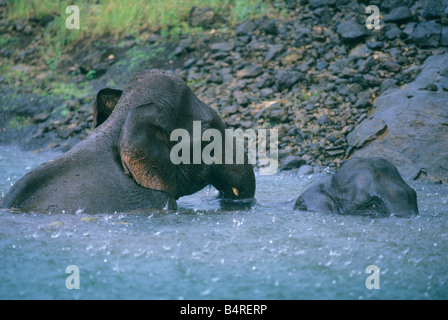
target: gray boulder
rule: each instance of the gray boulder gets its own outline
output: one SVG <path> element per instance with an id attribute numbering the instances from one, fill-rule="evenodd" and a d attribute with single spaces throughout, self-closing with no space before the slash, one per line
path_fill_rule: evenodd
<path id="1" fill-rule="evenodd" d="M 390 89 L 381 94 L 375 102 L 376 111 L 373 115 L 360 123 L 347 137 L 349 147 L 349 153 L 359 157 L 383 157 L 392 162 L 406 179 L 420 179 L 448 182 L 448 54 L 429 57 L 421 67 L 421 72 L 415 80 L 401 88 Z"/>

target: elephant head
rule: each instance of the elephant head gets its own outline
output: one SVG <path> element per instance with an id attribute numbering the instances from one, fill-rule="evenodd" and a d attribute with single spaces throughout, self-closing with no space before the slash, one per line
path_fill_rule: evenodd
<path id="1" fill-rule="evenodd" d="M 171 73 L 158 70 L 145 70 L 136 76 L 124 91 L 106 88 L 97 93 L 94 110 L 94 130 L 87 138 L 59 157 L 31 171 L 15 184 L 5 198 L 3 206 L 35 211 L 57 211 L 74 212 L 84 210 L 92 213 L 166 207 L 175 207 L 175 202 L 179 197 L 191 194 L 210 184 L 218 189 L 222 198 L 229 199 L 242 199 L 253 198 L 255 193 L 255 178 L 252 166 L 247 163 L 241 164 L 228 164 L 219 161 L 208 164 L 201 162 L 174 163 L 170 157 L 170 151 L 176 143 L 170 139 L 172 131 L 180 128 L 193 135 L 193 124 L 199 122 L 203 131 L 214 128 L 223 134 L 226 128 L 216 112 L 198 99 L 181 78 Z M 190 135 L 191 151 L 195 142 Z M 204 148 L 205 143 L 201 142 L 200 149 Z"/>
<path id="2" fill-rule="evenodd" d="M 361 215 L 371 215 L 386 216 L 390 215 L 401 216 L 410 216 L 418 214 L 417 197 L 416 193 L 401 177 L 396 167 L 386 160 L 382 158 L 363 159 L 359 158 L 354 158 L 345 162 L 335 174 L 318 181 L 299 196 L 295 204 L 295 209 L 303 211 Z"/>

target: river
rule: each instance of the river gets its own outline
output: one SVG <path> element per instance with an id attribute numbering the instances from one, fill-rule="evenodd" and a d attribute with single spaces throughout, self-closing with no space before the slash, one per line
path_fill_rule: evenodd
<path id="1" fill-rule="evenodd" d="M 26 214 L 0 209 L 0 299 L 353 299 L 448 299 L 448 186 L 419 182 L 409 183 L 417 191 L 420 214 L 412 218 L 378 218 L 307 213 L 292 210 L 295 200 L 301 192 L 321 174 L 301 178 L 294 171 L 268 176 L 257 175 L 256 204 L 249 210 L 224 209 L 216 199 L 216 189 L 207 188 L 193 195 L 179 199 L 177 212 L 152 211 L 117 214 L 90 215 L 83 213 L 74 215 L 58 214 Z M 24 174 L 41 163 L 55 157 L 54 153 L 33 153 L 0 146 L 0 196 L 4 196 L 12 184 Z M 69 289 L 73 274 L 66 268 L 73 265 L 78 268 L 79 289 Z M 369 272 L 368 266 L 374 266 L 377 274 Z M 373 282 L 377 288 L 368 288 Z"/>

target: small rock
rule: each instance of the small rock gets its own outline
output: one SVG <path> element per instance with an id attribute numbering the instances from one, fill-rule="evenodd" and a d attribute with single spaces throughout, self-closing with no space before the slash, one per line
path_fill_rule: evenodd
<path id="1" fill-rule="evenodd" d="M 230 105 L 232 106 L 227 106 L 221 109 L 221 113 L 225 115 L 229 114 L 233 114 L 237 112 L 238 110 L 238 109 L 237 105 Z"/>
<path id="2" fill-rule="evenodd" d="M 442 15 L 447 5 L 446 1 L 444 0 L 428 0 L 423 4 L 425 5 L 423 10 L 421 14 L 424 18 L 429 19 L 439 19 Z"/>
<path id="3" fill-rule="evenodd" d="M 280 108 L 275 108 L 271 111 L 269 115 L 269 119 L 274 122 L 282 122 L 286 120 L 287 118 L 287 112 L 286 108 L 278 107 Z"/>
<path id="4" fill-rule="evenodd" d="M 16 31 L 21 32 L 25 27 L 25 26 L 21 21 L 17 21 L 15 25 L 15 27 Z"/>
<path id="5" fill-rule="evenodd" d="M 191 58 L 189 59 L 185 62 L 183 66 L 185 66 L 183 67 L 187 69 L 189 68 L 193 65 L 195 64 L 196 60 L 195 58 Z"/>
<path id="6" fill-rule="evenodd" d="M 72 125 L 68 125 L 70 126 L 66 126 L 58 127 L 57 130 L 58 136 L 63 139 L 66 139 L 73 134 L 74 130 L 74 126 Z"/>
<path id="7" fill-rule="evenodd" d="M 220 42 L 216 43 L 213 43 L 210 47 L 211 50 L 214 51 L 221 51 L 228 52 L 234 49 L 234 44 L 230 42 Z"/>
<path id="8" fill-rule="evenodd" d="M 272 94 L 273 96 L 274 91 L 270 88 L 263 88 L 260 92 L 260 96 L 263 98 L 267 98 L 271 96 Z"/>
<path id="9" fill-rule="evenodd" d="M 383 48 L 384 44 L 382 41 L 371 41 L 373 42 L 368 42 L 367 45 L 370 49 L 375 50 L 377 50 Z"/>
<path id="10" fill-rule="evenodd" d="M 187 38 L 179 41 L 178 46 L 174 49 L 173 54 L 177 56 L 178 56 L 185 52 L 186 53 L 192 50 L 193 48 L 193 41 L 191 38 Z"/>
<path id="11" fill-rule="evenodd" d="M 220 60 L 224 59 L 229 56 L 229 52 L 223 51 L 219 51 L 211 55 L 211 58 L 214 60 Z"/>
<path id="12" fill-rule="evenodd" d="M 388 29 L 385 34 L 385 37 L 389 40 L 393 40 L 400 37 L 402 33 L 401 29 L 399 28 L 394 24 L 392 24 Z"/>
<path id="13" fill-rule="evenodd" d="M 26 35 L 31 35 L 33 32 L 34 28 L 30 25 L 28 23 L 28 26 L 27 24 L 23 30 L 23 33 Z"/>
<path id="14" fill-rule="evenodd" d="M 278 70 L 276 74 L 276 78 L 278 86 L 278 91 L 281 91 L 285 89 L 291 89 L 291 87 L 300 81 L 305 79 L 305 75 L 302 73 L 297 71 L 287 70 Z"/>
<path id="15" fill-rule="evenodd" d="M 311 103 L 309 103 L 305 106 L 305 110 L 310 111 L 314 110 L 315 109 L 315 105 Z"/>
<path id="16" fill-rule="evenodd" d="M 412 16 L 411 12 L 408 7 L 404 6 L 400 7 L 397 7 L 390 11 L 390 13 L 385 16 L 384 19 L 385 22 L 389 22 L 402 23 L 412 18 Z"/>
<path id="17" fill-rule="evenodd" d="M 293 169 L 298 168 L 306 163 L 304 159 L 301 158 L 303 157 L 297 156 L 288 156 L 282 161 L 281 170 L 289 170 Z"/>
<path id="18" fill-rule="evenodd" d="M 401 66 L 395 61 L 387 61 L 382 64 L 382 66 L 383 68 L 391 72 L 399 72 L 401 68 Z"/>
<path id="19" fill-rule="evenodd" d="M 321 61 L 317 63 L 316 68 L 319 71 L 323 70 L 328 67 L 329 63 L 326 61 Z"/>
<path id="20" fill-rule="evenodd" d="M 251 121 L 247 120 L 244 120 L 240 122 L 240 126 L 245 129 L 248 129 L 253 127 L 253 125 Z"/>
<path id="21" fill-rule="evenodd" d="M 357 97 L 357 100 L 354 106 L 354 107 L 358 109 L 367 108 L 372 106 L 371 97 L 371 95 L 367 92 L 360 92 Z"/>
<path id="22" fill-rule="evenodd" d="M 32 120 L 33 123 L 40 123 L 46 121 L 50 116 L 50 114 L 45 112 L 41 113 L 33 117 Z"/>
<path id="23" fill-rule="evenodd" d="M 320 116 L 317 120 L 317 123 L 321 125 L 324 125 L 328 123 L 328 121 L 329 121 L 327 116 L 325 115 Z"/>
<path id="24" fill-rule="evenodd" d="M 278 45 L 274 45 L 270 46 L 268 51 L 265 57 L 265 60 L 268 61 L 272 61 L 283 49 L 283 44 L 276 44 Z"/>
<path id="25" fill-rule="evenodd" d="M 80 101 L 78 100 L 67 100 L 65 103 L 66 107 L 71 111 L 75 111 L 80 104 Z"/>
<path id="26" fill-rule="evenodd" d="M 287 65 L 296 65 L 298 62 L 302 57 L 302 56 L 296 53 L 292 53 L 282 57 L 281 59 L 281 63 L 286 66 Z"/>
<path id="27" fill-rule="evenodd" d="M 182 54 L 185 50 L 185 48 L 178 46 L 174 49 L 173 54 L 176 56 L 178 56 Z"/>
<path id="28" fill-rule="evenodd" d="M 275 35 L 279 32 L 278 31 L 276 24 L 276 20 L 274 19 L 269 19 L 271 20 L 266 20 L 262 22 L 261 29 L 267 34 Z"/>
<path id="29" fill-rule="evenodd" d="M 84 57 L 81 61 L 79 65 L 79 69 L 82 74 L 89 74 L 89 72 L 94 71 L 94 77 L 98 77 L 105 73 L 108 69 L 111 64 L 115 62 L 115 59 L 109 60 L 107 58 L 111 52 L 107 50 L 101 50 L 97 49 L 92 52 Z"/>
<path id="30" fill-rule="evenodd" d="M 344 41 L 350 43 L 356 43 L 362 40 L 366 35 L 365 27 L 362 27 L 361 25 L 354 21 L 351 20 L 349 21 L 342 22 L 337 25 L 336 30 L 338 34 L 342 39 Z"/>
<path id="31" fill-rule="evenodd" d="M 326 151 L 328 155 L 333 157 L 336 156 L 341 155 L 345 153 L 345 149 L 340 147 L 336 147 L 332 148 L 326 148 Z"/>
<path id="32" fill-rule="evenodd" d="M 310 175 L 314 173 L 314 170 L 313 166 L 304 164 L 306 165 L 301 165 L 298 171 L 299 176 L 306 176 Z"/>
<path id="33" fill-rule="evenodd" d="M 408 37 L 411 36 L 414 31 L 416 24 L 415 22 L 412 22 L 405 24 L 403 31 L 402 29 L 403 33 L 404 34 Z"/>
<path id="34" fill-rule="evenodd" d="M 207 79 L 206 81 L 210 83 L 221 84 L 223 81 L 222 77 L 218 74 L 216 73 L 212 73 Z"/>
<path id="35" fill-rule="evenodd" d="M 429 83 L 425 88 L 424 90 L 428 91 L 432 91 L 434 92 L 438 91 L 438 89 L 437 85 L 436 85 L 433 83 Z"/>
<path id="36" fill-rule="evenodd" d="M 365 60 L 361 60 L 359 64 L 358 71 L 359 72 L 363 74 L 368 73 L 375 64 L 375 59 L 372 57 L 370 57 Z"/>
<path id="37" fill-rule="evenodd" d="M 243 79 L 250 78 L 254 78 L 258 76 L 263 73 L 263 69 L 260 67 L 256 65 L 251 65 L 253 64 L 250 65 L 245 67 L 237 72 L 237 77 Z"/>
<path id="38" fill-rule="evenodd" d="M 363 81 L 367 87 L 376 87 L 381 85 L 381 79 L 380 79 L 376 76 L 371 75 L 369 74 L 365 74 L 367 75 L 363 75 Z"/>
<path id="39" fill-rule="evenodd" d="M 237 91 L 233 93 L 234 98 L 236 99 L 237 103 L 243 107 L 246 107 L 250 102 L 250 100 L 248 94 L 245 93 L 240 91 Z"/>
<path id="40" fill-rule="evenodd" d="M 365 44 L 361 44 L 352 49 L 349 54 L 349 57 L 355 59 L 367 58 L 367 57 L 371 56 L 372 52 Z"/>
<path id="41" fill-rule="evenodd" d="M 148 40 L 150 44 L 151 43 L 155 43 L 160 40 L 160 36 L 158 34 L 154 34 L 154 33 L 150 35 Z"/>
<path id="42" fill-rule="evenodd" d="M 214 23 L 215 19 L 215 15 L 212 7 L 205 7 L 201 8 L 193 6 L 190 11 L 189 16 L 189 25 L 193 27 L 201 27 L 205 28 L 210 26 L 210 25 Z"/>
<path id="43" fill-rule="evenodd" d="M 256 28 L 256 26 L 252 21 L 248 20 L 237 26 L 235 30 L 235 34 L 238 36 L 250 35 Z"/>
<path id="44" fill-rule="evenodd" d="M 193 48 L 194 44 L 194 42 L 192 38 L 187 38 L 179 41 L 178 46 L 183 48 L 187 50 L 191 50 Z"/>
<path id="45" fill-rule="evenodd" d="M 270 75 L 264 74 L 259 78 L 261 79 L 257 82 L 257 86 L 259 89 L 263 88 L 270 87 L 274 84 L 274 80 L 273 79 Z"/>

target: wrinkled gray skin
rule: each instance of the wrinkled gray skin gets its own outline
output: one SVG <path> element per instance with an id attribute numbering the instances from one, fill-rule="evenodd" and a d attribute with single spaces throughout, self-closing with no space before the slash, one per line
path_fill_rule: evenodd
<path id="1" fill-rule="evenodd" d="M 410 216 L 418 214 L 417 199 L 416 192 L 404 182 L 397 170 L 391 163 L 382 158 L 363 159 L 354 157 L 343 164 L 338 172 L 317 182 L 300 195 L 295 204 L 295 209 L 303 211 L 357 215 L 400 216 Z"/>
<path id="2" fill-rule="evenodd" d="M 157 70 L 146 70 L 135 77 L 125 90 L 104 89 L 99 92 L 96 101 L 94 113 L 94 125 L 96 129 L 85 139 L 61 156 L 42 165 L 31 171 L 15 183 L 5 198 L 2 207 L 34 212 L 77 213 L 75 212 L 100 213 L 127 212 L 140 209 L 162 208 L 175 209 L 178 198 L 195 192 L 210 184 L 216 187 L 220 192 L 220 197 L 224 199 L 250 199 L 254 197 L 255 189 L 255 179 L 253 169 L 251 165 L 185 164 L 174 165 L 170 160 L 170 150 L 178 141 L 170 141 L 170 134 L 174 129 L 181 128 L 188 130 L 192 139 L 192 121 L 201 121 L 202 131 L 211 128 L 218 129 L 224 138 L 224 125 L 215 111 L 197 99 L 182 79 L 172 74 Z"/>

